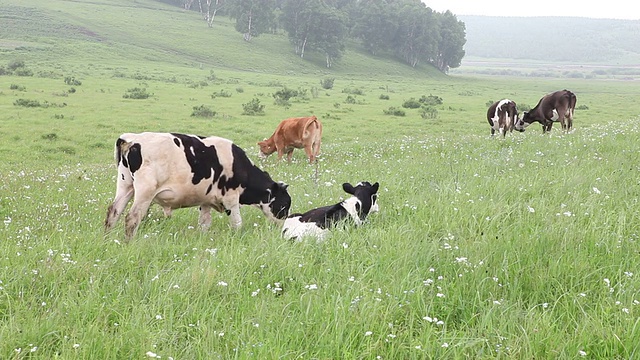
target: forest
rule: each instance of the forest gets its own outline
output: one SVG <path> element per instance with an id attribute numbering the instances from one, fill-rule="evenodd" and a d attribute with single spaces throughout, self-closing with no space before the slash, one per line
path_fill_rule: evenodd
<path id="1" fill-rule="evenodd" d="M 285 32 L 296 54 L 303 58 L 306 51 L 316 51 L 324 55 L 327 68 L 342 57 L 350 38 L 359 41 L 370 54 L 376 56 L 389 55 L 414 67 L 421 63 L 429 63 L 445 74 L 451 68 L 459 67 L 464 56 L 465 32 L 464 23 L 449 11 L 442 13 L 436 12 L 418 0 L 333 0 L 327 1 L 303 0 L 157 0 L 201 13 L 208 26 L 212 26 L 217 15 L 225 15 L 235 19 L 235 27 L 246 41 L 265 33 Z"/>

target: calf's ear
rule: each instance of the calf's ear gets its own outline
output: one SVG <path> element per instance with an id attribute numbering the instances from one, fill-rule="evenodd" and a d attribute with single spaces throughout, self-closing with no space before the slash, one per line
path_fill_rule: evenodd
<path id="1" fill-rule="evenodd" d="M 377 182 L 372 186 L 373 188 L 373 193 L 377 193 L 377 192 L 379 188 L 379 183 Z"/>
<path id="2" fill-rule="evenodd" d="M 355 188 L 349 183 L 343 183 L 343 190 L 348 193 L 353 195 L 355 191 Z"/>

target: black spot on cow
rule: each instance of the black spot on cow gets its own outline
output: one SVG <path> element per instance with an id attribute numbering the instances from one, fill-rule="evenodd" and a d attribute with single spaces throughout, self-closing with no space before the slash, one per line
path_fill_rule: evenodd
<path id="1" fill-rule="evenodd" d="M 212 183 L 217 182 L 223 170 L 223 167 L 220 162 L 215 146 L 207 146 L 197 137 L 181 134 L 172 133 L 172 135 L 179 139 L 182 143 L 185 156 L 193 174 L 192 181 L 194 185 L 198 184 L 204 179 L 210 179 L 213 175 Z"/>
<path id="2" fill-rule="evenodd" d="M 127 158 L 129 164 L 129 168 L 131 173 L 135 173 L 142 165 L 142 160 L 141 147 L 139 143 L 136 143 L 130 146 Z"/>
<path id="3" fill-rule="evenodd" d="M 116 153 L 116 157 L 117 165 L 119 165 L 121 161 L 125 160 L 122 157 L 122 143 L 123 145 L 126 141 L 121 138 L 118 138 L 115 145 Z M 127 166 L 125 163 L 124 166 Z"/>
<path id="4" fill-rule="evenodd" d="M 174 142 L 176 146 L 180 147 L 180 140 L 179 142 L 178 138 L 174 138 L 173 141 Z"/>

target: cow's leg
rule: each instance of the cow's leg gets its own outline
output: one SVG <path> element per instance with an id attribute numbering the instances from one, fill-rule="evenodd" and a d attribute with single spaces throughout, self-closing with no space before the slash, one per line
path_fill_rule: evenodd
<path id="1" fill-rule="evenodd" d="M 124 181 L 119 181 L 117 187 L 116 194 L 113 202 L 108 208 L 104 226 L 105 231 L 109 231 L 115 224 L 118 220 L 125 208 L 127 204 L 133 196 L 134 190 L 132 183 Z"/>
<path id="2" fill-rule="evenodd" d="M 125 238 L 128 240 L 134 236 L 142 220 L 147 213 L 154 196 L 155 186 L 152 186 L 147 188 L 135 189 L 134 202 L 125 220 Z"/>
<path id="3" fill-rule="evenodd" d="M 313 151 L 312 144 L 306 144 L 304 148 L 306 154 L 309 160 L 309 163 L 313 163 L 315 160 L 315 155 Z"/>
<path id="4" fill-rule="evenodd" d="M 287 161 L 290 162 L 291 162 L 292 158 L 293 150 L 293 148 L 287 151 Z"/>
<path id="5" fill-rule="evenodd" d="M 229 215 L 229 219 L 231 228 L 236 229 L 240 228 L 242 224 L 242 221 L 240 213 L 240 205 L 241 204 L 237 203 L 229 207 L 227 207 L 227 211 Z"/>
<path id="6" fill-rule="evenodd" d="M 211 224 L 211 207 L 209 206 L 202 205 L 200 208 L 199 225 L 201 229 L 205 231 L 208 230 Z"/>
<path id="7" fill-rule="evenodd" d="M 320 153 L 321 142 L 321 139 L 319 138 L 313 143 L 313 147 L 312 150 L 314 155 L 314 159 L 318 160 L 317 159 L 317 155 L 318 157 Z"/>
<path id="8" fill-rule="evenodd" d="M 284 149 L 280 148 L 277 149 L 278 156 L 278 160 L 279 162 L 282 158 L 284 154 Z"/>

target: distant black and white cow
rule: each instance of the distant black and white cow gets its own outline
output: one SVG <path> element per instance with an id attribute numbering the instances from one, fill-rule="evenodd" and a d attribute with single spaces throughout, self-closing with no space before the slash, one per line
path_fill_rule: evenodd
<path id="1" fill-rule="evenodd" d="M 565 89 L 548 94 L 541 98 L 537 105 L 529 111 L 523 113 L 523 117 L 516 125 L 516 129 L 520 130 L 525 128 L 534 122 L 539 122 L 542 126 L 543 133 L 550 131 L 554 121 L 560 122 L 564 131 L 568 132 L 572 129 L 573 118 L 576 102 L 576 95 L 570 91 Z"/>
<path id="2" fill-rule="evenodd" d="M 357 227 L 362 224 L 370 213 L 377 212 L 379 209 L 377 202 L 377 193 L 380 185 L 377 182 L 373 185 L 368 182 L 361 182 L 354 186 L 349 183 L 343 183 L 343 190 L 353 196 L 336 204 L 322 207 L 310 210 L 303 214 L 298 213 L 290 215 L 285 221 L 282 234 L 287 239 L 295 239 L 299 241 L 308 236 L 314 237 L 319 241 L 323 240 L 330 234 L 330 229 L 340 221 L 350 219 Z"/>
<path id="3" fill-rule="evenodd" d="M 259 207 L 270 220 L 276 221 L 285 219 L 289 212 L 291 201 L 286 184 L 273 181 L 267 172 L 262 171 L 252 163 L 243 150 L 229 140 L 215 136 L 205 137 L 173 133 L 156 133 L 147 132 L 137 134 L 127 133 L 120 136 L 115 143 L 115 158 L 118 170 L 116 194 L 113 203 L 109 206 L 105 222 L 105 231 L 111 230 L 133 196 L 134 202 L 125 220 L 125 235 L 128 240 L 135 235 L 137 228 L 153 202 L 159 204 L 163 209 L 166 216 L 170 216 L 173 209 L 200 206 L 199 225 L 206 230 L 211 225 L 211 209 L 221 212 L 225 211 L 230 217 L 231 228 L 239 228 L 242 223 L 240 212 L 240 205 L 253 205 Z"/>
<path id="4" fill-rule="evenodd" d="M 487 119 L 491 128 L 491 135 L 494 136 L 496 131 L 505 138 L 507 131 L 511 132 L 513 131 L 518 120 L 518 113 L 516 103 L 508 99 L 503 99 L 492 104 L 487 111 Z M 524 128 L 518 130 L 524 132 Z"/>

